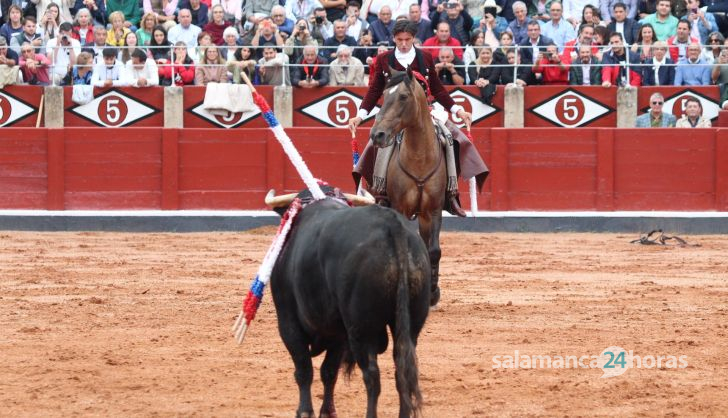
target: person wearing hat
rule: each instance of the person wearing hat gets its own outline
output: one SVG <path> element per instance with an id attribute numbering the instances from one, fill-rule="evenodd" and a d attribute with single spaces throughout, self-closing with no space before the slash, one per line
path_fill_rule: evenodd
<path id="1" fill-rule="evenodd" d="M 372 111 L 383 94 L 384 88 L 391 77 L 393 70 L 404 71 L 408 68 L 421 74 L 428 82 L 430 91 L 435 100 L 453 115 L 462 120 L 468 130 L 471 124 L 471 114 L 461 106 L 456 104 L 439 80 L 432 55 L 414 47 L 415 35 L 418 27 L 408 19 L 396 22 L 393 29 L 395 48 L 380 54 L 377 58 L 373 71 L 374 77 L 355 117 L 349 119 L 349 127 L 353 134 L 363 120 Z M 460 160 L 460 173 L 463 178 L 475 177 L 480 188 L 488 175 L 488 169 L 476 149 L 463 133 L 448 118 L 445 125 L 458 145 Z M 374 164 L 373 146 L 371 140 L 367 145 L 355 169 L 355 178 L 357 182 L 361 176 L 365 177 L 370 185 L 376 184 L 372 180 Z M 453 182 L 452 187 L 447 191 L 446 209 L 457 216 L 465 216 L 465 212 L 460 207 L 458 199 L 457 182 Z M 382 178 L 380 183 L 385 190 L 375 190 L 376 194 L 386 195 L 386 180 Z M 448 172 L 448 177 L 456 178 L 458 173 Z M 379 155 L 392 155 L 380 149 Z M 452 146 L 446 152 L 452 152 Z M 380 162 L 387 164 L 389 160 Z"/>
<path id="2" fill-rule="evenodd" d="M 473 26 L 473 18 L 465 11 L 463 6 L 459 0 L 447 0 L 447 2 L 439 4 L 435 13 L 431 16 L 432 28 L 436 32 L 439 23 L 444 22 L 448 23 L 450 27 L 450 32 L 451 36 L 459 41 L 461 45 L 467 44 L 470 38 L 469 34 Z"/>
<path id="3" fill-rule="evenodd" d="M 508 27 L 508 23 L 506 19 L 498 14 L 500 14 L 502 10 L 500 5 L 496 4 L 495 0 L 486 0 L 483 4 L 481 9 L 483 15 L 478 24 L 480 29 L 483 33 L 492 32 L 495 39 L 499 39 L 501 33 L 507 31 Z"/>

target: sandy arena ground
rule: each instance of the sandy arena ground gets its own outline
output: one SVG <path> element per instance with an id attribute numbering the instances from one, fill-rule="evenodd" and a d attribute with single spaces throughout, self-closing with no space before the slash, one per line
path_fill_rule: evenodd
<path id="1" fill-rule="evenodd" d="M 650 247 L 628 244 L 634 234 L 495 234 L 443 233 L 443 296 L 439 310 L 431 312 L 418 348 L 425 417 L 617 415 L 726 416 L 728 409 L 728 283 L 728 236 L 686 236 L 701 247 L 679 248 Z M 244 233 L 169 234 L 0 232 L 0 398 L 1 416 L 201 416 L 293 417 L 297 402 L 292 363 L 279 338 L 269 291 L 242 347 L 235 344 L 229 332 L 245 292 L 271 240 L 272 227 Z M 689 366 L 683 369 L 630 369 L 620 376 L 600 380 L 600 369 L 494 369 L 492 357 L 500 355 L 597 355 L 608 346 L 618 346 L 642 356 L 686 355 Z M 339 380 L 337 404 L 340 417 L 363 417 L 366 393 L 358 371 L 351 380 Z M 379 358 L 382 375 L 381 417 L 396 416 L 397 404 L 390 351 Z M 322 388 L 317 374 L 314 382 L 315 406 L 320 407 Z"/>

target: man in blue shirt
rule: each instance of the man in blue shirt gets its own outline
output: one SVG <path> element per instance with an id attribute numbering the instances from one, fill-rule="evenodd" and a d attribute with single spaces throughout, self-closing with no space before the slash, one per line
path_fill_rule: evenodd
<path id="1" fill-rule="evenodd" d="M 559 52 L 562 52 L 566 43 L 576 38 L 576 34 L 572 25 L 562 18 L 562 14 L 563 10 L 560 2 L 555 1 L 551 3 L 549 11 L 551 18 L 548 22 L 540 22 L 541 28 L 541 33 L 552 40 L 558 47 Z"/>
<path id="2" fill-rule="evenodd" d="M 507 30 L 513 34 L 514 45 L 518 45 L 524 42 L 528 39 L 527 26 L 531 19 L 527 15 L 527 8 L 525 3 L 521 1 L 517 1 L 513 3 L 513 12 L 516 18 L 512 21 L 510 23 Z"/>
<path id="3" fill-rule="evenodd" d="M 685 85 L 690 86 L 711 85 L 711 65 L 701 58 L 701 47 L 698 43 L 693 43 L 688 46 L 687 57 L 679 61 L 676 68 L 674 85 L 681 86 Z"/>

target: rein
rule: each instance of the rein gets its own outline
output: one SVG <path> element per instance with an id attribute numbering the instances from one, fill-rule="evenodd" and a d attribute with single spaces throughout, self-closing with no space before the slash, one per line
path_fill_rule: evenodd
<path id="1" fill-rule="evenodd" d="M 427 181 L 432 177 L 442 164 L 444 152 L 440 146 L 437 147 L 439 151 L 439 157 L 437 163 L 431 171 L 425 177 L 418 177 L 409 172 L 402 163 L 401 158 L 401 145 L 403 140 L 404 132 L 400 132 L 396 138 L 398 150 L 397 157 L 397 161 L 400 168 L 404 173 L 414 181 L 417 187 L 417 201 L 416 206 L 417 210 L 411 218 L 411 220 L 415 219 L 421 212 L 421 206 L 424 187 Z"/>

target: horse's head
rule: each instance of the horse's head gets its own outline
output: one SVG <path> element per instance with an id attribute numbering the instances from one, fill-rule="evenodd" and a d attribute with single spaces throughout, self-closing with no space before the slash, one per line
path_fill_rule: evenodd
<path id="1" fill-rule="evenodd" d="M 423 88 L 414 80 L 411 71 L 401 71 L 392 70 L 392 76 L 385 88 L 383 95 L 383 104 L 375 119 L 375 123 L 370 132 L 370 138 L 376 147 L 389 147 L 393 142 L 396 134 L 409 126 L 423 123 L 423 109 L 427 110 L 427 98 Z"/>

